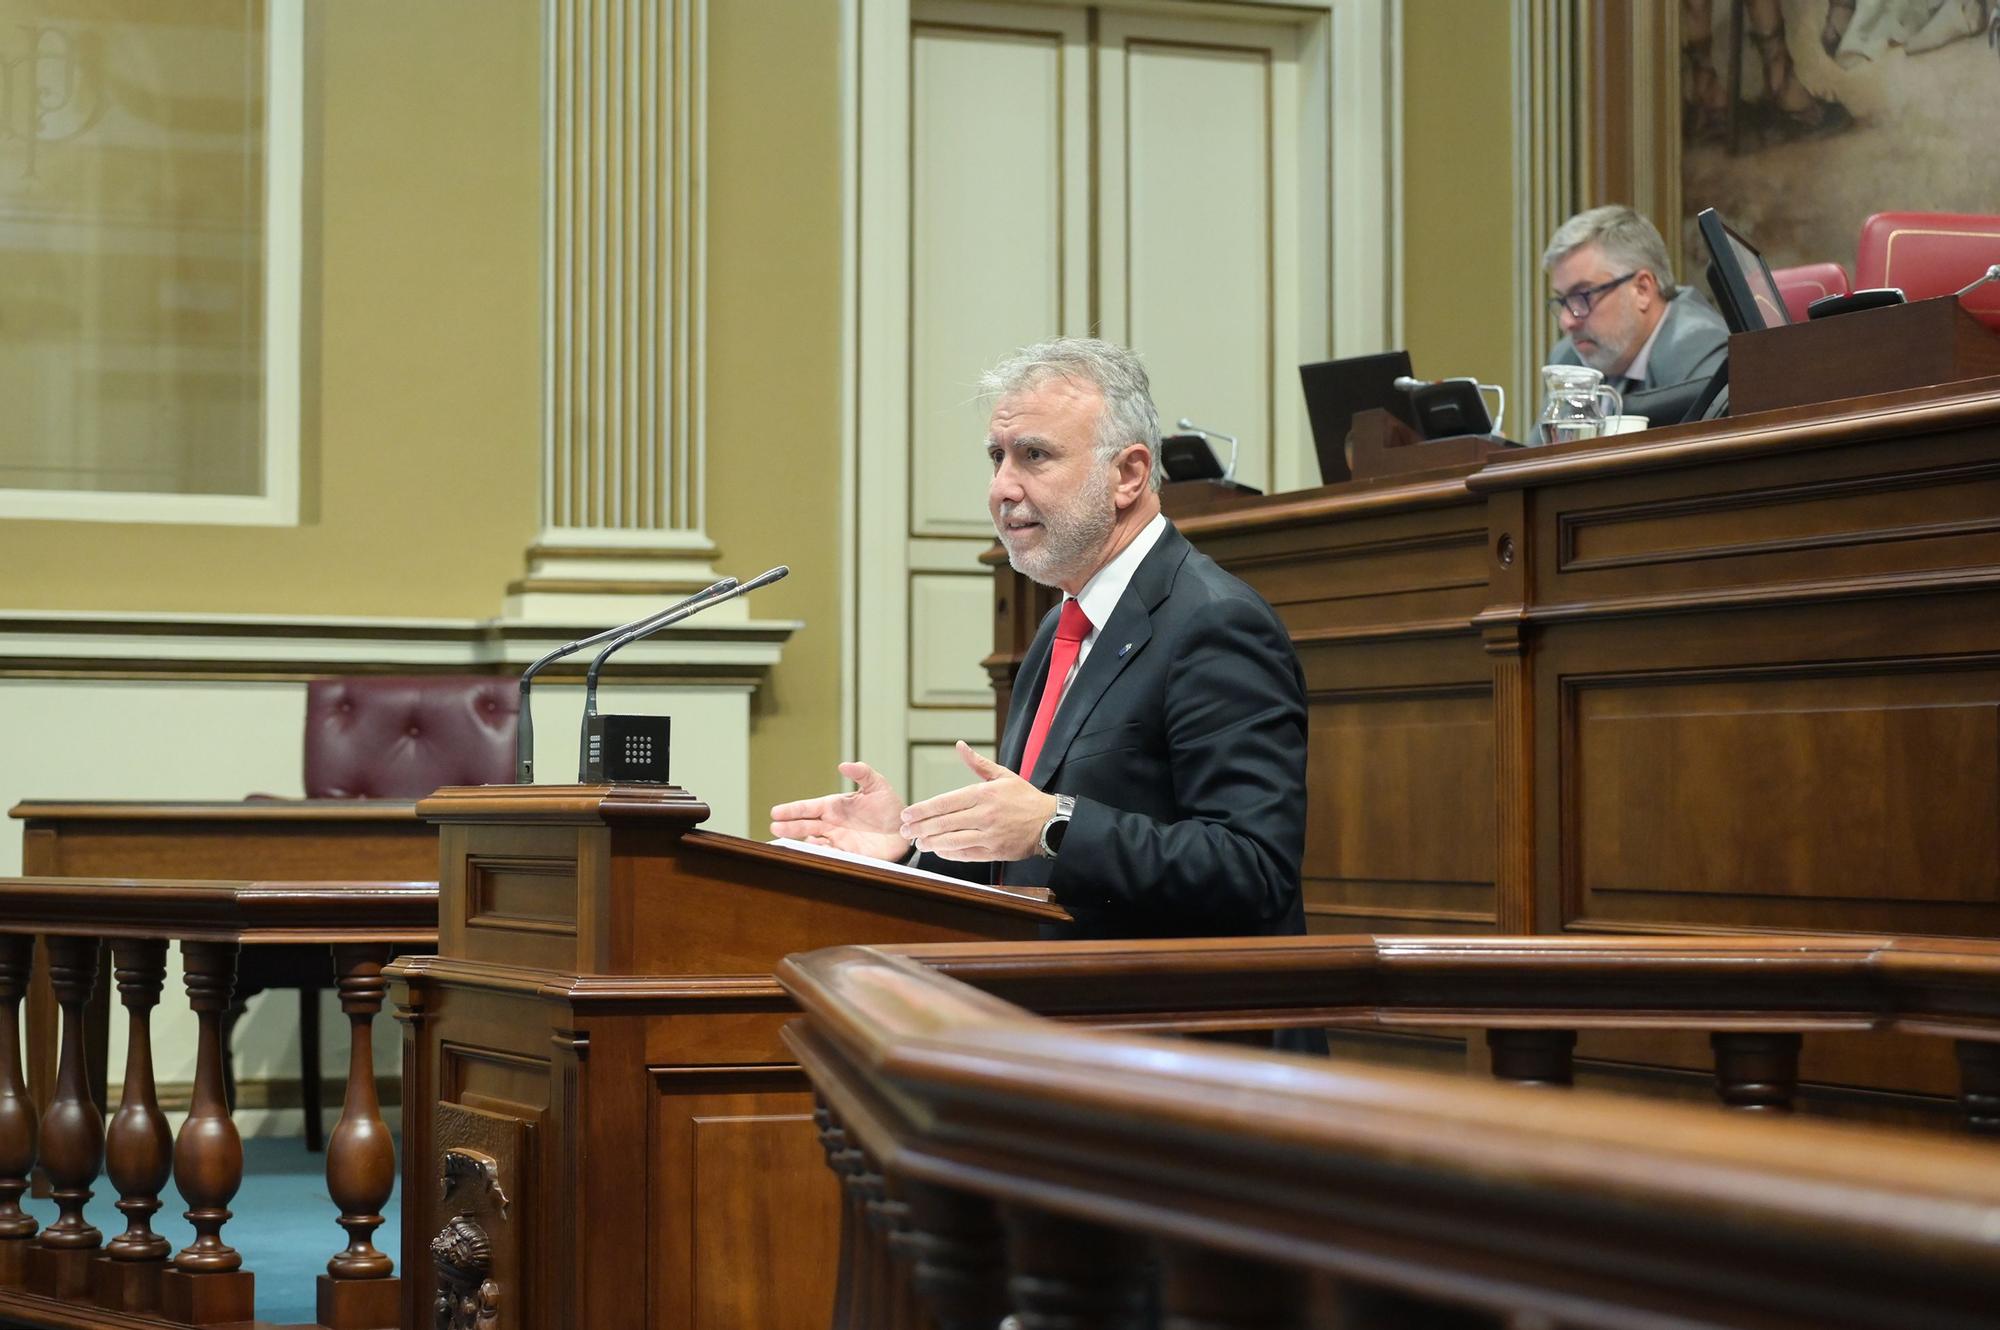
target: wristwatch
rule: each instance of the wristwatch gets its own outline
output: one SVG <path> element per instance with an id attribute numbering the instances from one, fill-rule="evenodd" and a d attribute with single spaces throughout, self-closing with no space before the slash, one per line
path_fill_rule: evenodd
<path id="1" fill-rule="evenodd" d="M 1076 800 L 1074 796 L 1059 793 L 1056 797 L 1056 811 L 1042 826 L 1037 845 L 1037 855 L 1043 858 L 1054 858 L 1058 853 L 1074 811 Z"/>

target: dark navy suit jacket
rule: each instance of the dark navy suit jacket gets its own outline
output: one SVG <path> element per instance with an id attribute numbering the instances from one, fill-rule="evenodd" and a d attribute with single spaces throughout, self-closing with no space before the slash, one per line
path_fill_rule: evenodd
<path id="1" fill-rule="evenodd" d="M 1007 884 L 1047 886 L 1075 920 L 1053 936 L 1095 938 L 1292 934 L 1304 932 L 1300 885 L 1305 820 L 1306 712 L 1303 677 L 1287 631 L 1263 598 L 1194 548 L 1171 524 L 1142 562 L 1065 695 L 1033 772 L 1020 773 L 1046 791 L 1076 796 L 1075 813 L 1055 860 L 1034 858 L 1003 866 Z M 1021 665 L 998 755 L 1001 764 L 1017 771 L 1046 674 L 1058 614 L 1049 613 Z M 950 863 L 924 854 L 922 867 L 986 881 L 995 865 Z"/>

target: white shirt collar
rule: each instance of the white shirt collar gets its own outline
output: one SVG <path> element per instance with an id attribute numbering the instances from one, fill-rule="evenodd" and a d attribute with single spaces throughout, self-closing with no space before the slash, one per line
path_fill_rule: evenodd
<path id="1" fill-rule="evenodd" d="M 1662 315 L 1638 353 L 1621 377 L 1640 382 L 1645 381 L 1652 347 L 1659 336 L 1667 320 L 1667 311 L 1663 309 Z"/>
<path id="2" fill-rule="evenodd" d="M 1162 536 L 1166 528 L 1166 520 L 1163 514 L 1156 514 L 1125 548 L 1086 582 L 1076 598 L 1092 625 L 1091 638 L 1106 623 L 1127 589 L 1140 564 Z"/>

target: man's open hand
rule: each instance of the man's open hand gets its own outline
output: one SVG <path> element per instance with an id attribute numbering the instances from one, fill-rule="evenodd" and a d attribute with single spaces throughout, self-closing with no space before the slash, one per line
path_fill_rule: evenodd
<path id="1" fill-rule="evenodd" d="M 1056 811 L 1056 800 L 1010 770 L 979 754 L 961 740 L 956 747 L 959 755 L 979 781 L 902 810 L 900 835 L 944 859 L 960 861 L 1009 861 L 1027 859 L 1036 852 L 1042 827 Z"/>
<path id="2" fill-rule="evenodd" d="M 856 783 L 854 791 L 776 805 L 770 811 L 772 836 L 828 845 L 848 852 L 891 862 L 899 862 L 909 853 L 909 839 L 898 831 L 904 810 L 900 796 L 884 778 L 865 763 L 849 761 L 839 764 L 839 775 Z"/>

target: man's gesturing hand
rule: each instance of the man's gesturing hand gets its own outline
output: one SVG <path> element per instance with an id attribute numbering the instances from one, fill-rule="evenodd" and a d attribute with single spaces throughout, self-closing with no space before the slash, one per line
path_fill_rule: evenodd
<path id="1" fill-rule="evenodd" d="M 826 844 L 848 852 L 892 862 L 901 861 L 909 852 L 909 840 L 898 831 L 904 808 L 899 795 L 883 777 L 863 762 L 844 762 L 837 767 L 841 776 L 856 783 L 857 788 L 850 792 L 776 805 L 770 811 L 772 836 Z"/>
<path id="2" fill-rule="evenodd" d="M 1042 827 L 1056 810 L 1056 800 L 1010 770 L 978 754 L 962 740 L 956 745 L 959 755 L 979 781 L 912 806 L 902 811 L 901 834 L 924 850 L 957 861 L 1009 861 L 1029 858 L 1035 853 Z"/>

